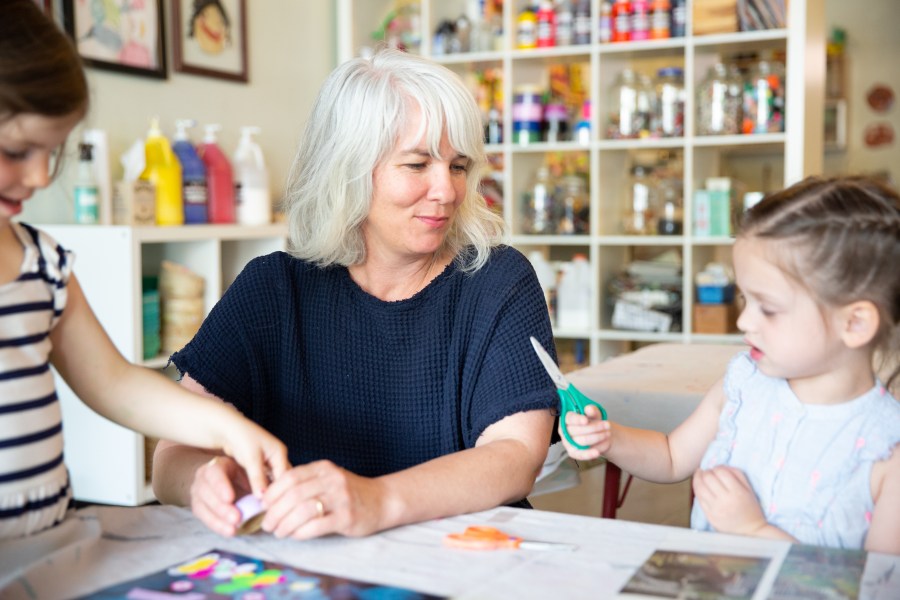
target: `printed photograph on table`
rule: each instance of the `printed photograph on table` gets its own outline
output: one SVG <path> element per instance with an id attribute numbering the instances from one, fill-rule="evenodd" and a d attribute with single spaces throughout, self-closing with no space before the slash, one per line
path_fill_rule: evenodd
<path id="1" fill-rule="evenodd" d="M 247 35 L 245 0 L 172 0 L 173 62 L 176 71 L 240 82 L 248 82 Z"/>
<path id="2" fill-rule="evenodd" d="M 158 600 L 162 598 L 182 598 L 188 600 L 253 599 L 330 599 L 351 600 L 355 599 L 430 600 L 438 597 L 406 589 L 361 582 L 349 579 L 306 571 L 275 562 L 250 557 L 218 549 L 213 549 L 197 557 L 172 566 L 167 569 L 95 592 L 86 598 L 95 599 Z"/>
<path id="3" fill-rule="evenodd" d="M 751 600 L 770 562 L 770 558 L 657 550 L 645 562 L 621 591 L 620 598 L 677 598 L 686 600 L 739 599 Z"/>
<path id="4" fill-rule="evenodd" d="M 109 0 L 104 2 L 81 0 L 63 0 L 62 6 L 65 28 L 75 41 L 79 53 L 88 66 L 148 77 L 165 79 L 167 75 L 165 55 L 162 0 Z"/>

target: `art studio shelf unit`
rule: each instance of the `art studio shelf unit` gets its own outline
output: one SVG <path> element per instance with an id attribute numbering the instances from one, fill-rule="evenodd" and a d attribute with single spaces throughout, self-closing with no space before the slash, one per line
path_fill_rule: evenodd
<path id="1" fill-rule="evenodd" d="M 376 46 L 371 33 L 382 28 L 399 6 L 410 13 L 409 23 L 418 23 L 418 29 L 409 37 L 419 46 L 411 50 L 446 65 L 477 90 L 476 83 L 488 70 L 500 86 L 502 141 L 486 145 L 502 195 L 502 213 L 507 225 L 509 242 L 527 255 L 537 250 L 546 260 L 569 261 L 576 253 L 588 257 L 591 275 L 591 312 L 588 326 L 576 328 L 554 328 L 558 346 L 578 341 L 587 363 L 593 364 L 650 342 L 740 342 L 739 334 L 696 334 L 691 311 L 697 302 L 693 278 L 710 262 L 730 263 L 733 236 L 701 236 L 692 222 L 694 194 L 712 177 L 728 177 L 741 182 L 745 191 L 770 192 L 822 171 L 825 39 L 823 0 L 790 0 L 787 4 L 787 28 L 701 35 L 692 35 L 693 0 L 687 0 L 686 36 L 659 40 L 601 43 L 598 30 L 601 0 L 590 1 L 590 43 L 521 50 L 516 46 L 517 18 L 529 0 L 504 0 L 499 18 L 500 37 L 472 52 L 447 53 L 444 46 L 436 53 L 439 24 L 472 10 L 473 3 L 466 0 L 338 0 L 338 58 L 342 62 Z M 752 53 L 784 57 L 784 132 L 729 135 L 698 135 L 696 123 L 698 91 L 712 64 L 732 61 Z M 669 65 L 681 69 L 684 83 L 684 126 L 682 136 L 638 139 L 611 139 L 606 129 L 612 106 L 612 89 L 624 68 L 651 74 Z M 681 317 L 668 332 L 613 328 L 614 301 L 609 290 L 611 280 L 631 261 L 656 257 L 667 251 L 681 257 Z M 683 230 L 677 235 L 625 235 L 619 225 L 627 198 L 630 170 L 640 156 L 655 153 L 673 155 L 680 164 L 684 219 Z M 513 104 L 524 89 L 550 90 L 554 71 L 580 72 L 583 90 L 592 107 L 586 119 L 591 129 L 587 141 L 521 142 L 514 138 Z M 573 235 L 526 233 L 521 209 L 538 168 L 549 158 L 583 164 L 589 210 L 587 231 Z"/>
<path id="2" fill-rule="evenodd" d="M 75 255 L 73 270 L 94 312 L 117 348 L 128 361 L 153 369 L 164 369 L 168 358 L 164 353 L 146 360 L 143 355 L 142 278 L 158 276 L 162 260 L 168 260 L 183 265 L 205 279 L 204 310 L 208 312 L 251 258 L 286 248 L 287 229 L 283 223 L 253 227 L 238 225 L 195 225 L 176 227 L 80 225 L 45 225 L 40 227 Z M 154 500 L 150 484 L 150 467 L 155 441 L 111 422 L 95 413 L 79 400 L 57 374 L 57 386 L 63 413 L 66 464 L 70 472 L 75 498 L 81 501 L 130 506 L 145 504 Z"/>

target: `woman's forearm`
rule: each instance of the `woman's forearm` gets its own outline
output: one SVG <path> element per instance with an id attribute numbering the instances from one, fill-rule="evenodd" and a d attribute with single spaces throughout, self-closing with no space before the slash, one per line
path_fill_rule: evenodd
<path id="1" fill-rule="evenodd" d="M 162 503 L 183 506 L 189 506 L 191 501 L 190 492 L 191 485 L 197 468 L 221 453 L 215 452 L 162 440 L 158 444 L 154 453 L 152 473 L 152 485 L 155 496 Z"/>

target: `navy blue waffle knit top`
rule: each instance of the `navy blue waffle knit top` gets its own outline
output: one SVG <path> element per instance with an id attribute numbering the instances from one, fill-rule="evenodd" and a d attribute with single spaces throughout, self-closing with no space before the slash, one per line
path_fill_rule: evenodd
<path id="1" fill-rule="evenodd" d="M 505 246 L 494 249 L 488 263 L 477 272 L 466 274 L 452 263 L 424 289 L 407 300 L 385 302 L 361 290 L 344 267 L 321 268 L 278 251 L 251 261 L 214 307 L 192 342 L 171 357 L 177 368 L 281 439 L 287 446 L 292 465 L 325 458 L 359 475 L 372 477 L 398 471 L 472 446 L 489 425 L 520 411 L 557 408 L 558 398 L 553 384 L 535 354 L 528 338 L 532 335 L 555 354 L 545 299 L 530 263 L 517 250 Z"/>

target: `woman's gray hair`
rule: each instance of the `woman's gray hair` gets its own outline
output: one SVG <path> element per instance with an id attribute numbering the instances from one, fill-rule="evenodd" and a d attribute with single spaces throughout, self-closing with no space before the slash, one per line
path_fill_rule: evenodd
<path id="1" fill-rule="evenodd" d="M 354 58 L 337 67 L 326 80 L 317 97 L 291 168 L 284 204 L 289 226 L 290 254 L 323 266 L 360 264 L 366 257 L 362 226 L 369 212 L 373 189 L 373 171 L 393 150 L 414 102 L 421 111 L 426 144 L 433 156 L 438 158 L 441 137 L 445 130 L 453 150 L 468 158 L 466 196 L 459 207 L 442 249 L 451 251 L 463 269 L 473 272 L 485 264 L 492 248 L 502 242 L 503 219 L 491 211 L 477 189 L 486 164 L 481 116 L 472 94 L 453 71 L 426 59 L 391 49 L 381 49 L 368 59 Z"/>

